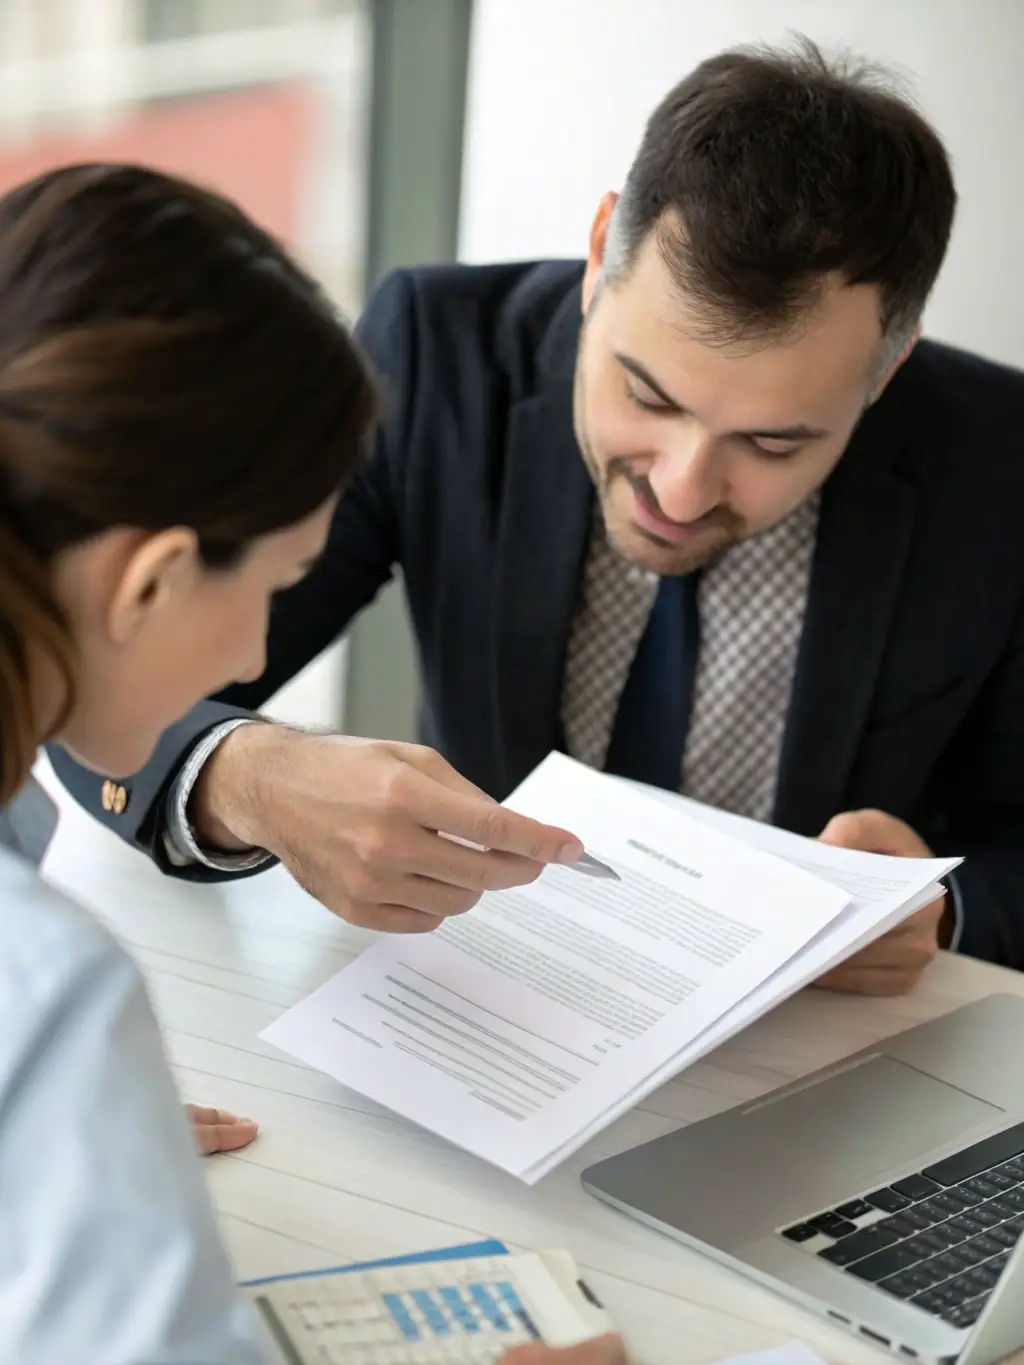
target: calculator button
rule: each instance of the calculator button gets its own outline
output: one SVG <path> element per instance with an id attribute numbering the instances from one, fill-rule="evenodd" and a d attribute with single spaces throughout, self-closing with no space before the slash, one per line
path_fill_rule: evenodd
<path id="1" fill-rule="evenodd" d="M 378 1301 L 361 1301 L 351 1302 L 342 1301 L 335 1304 L 336 1311 L 346 1320 L 352 1322 L 368 1322 L 385 1320 L 385 1315 Z"/>
<path id="2" fill-rule="evenodd" d="M 469 1286 L 469 1291 L 474 1301 L 482 1312 L 484 1316 L 492 1325 L 500 1330 L 508 1330 L 509 1325 L 497 1302 L 492 1298 L 488 1286 L 480 1283 L 474 1283 Z"/>
<path id="3" fill-rule="evenodd" d="M 436 1343 L 426 1342 L 419 1342 L 408 1348 L 407 1358 L 411 1365 L 440 1365 L 443 1358 Z"/>
<path id="4" fill-rule="evenodd" d="M 514 1314 L 524 1334 L 524 1340 L 540 1340 L 540 1334 L 513 1285 L 506 1280 L 498 1283 L 497 1288 L 510 1312 Z"/>
<path id="5" fill-rule="evenodd" d="M 430 1291 L 421 1289 L 413 1291 L 410 1297 L 422 1316 L 421 1320 L 431 1333 L 438 1336 L 450 1336 L 451 1328 L 448 1320 Z"/>
<path id="6" fill-rule="evenodd" d="M 383 1320 L 359 1324 L 358 1331 L 360 1340 L 376 1344 L 391 1343 L 395 1342 L 398 1334 L 392 1322 Z"/>
<path id="7" fill-rule="evenodd" d="M 445 1286 L 440 1289 L 441 1297 L 446 1307 L 461 1330 L 473 1334 L 480 1332 L 480 1325 L 471 1304 L 467 1303 L 458 1287 L 454 1286 Z"/>
<path id="8" fill-rule="evenodd" d="M 419 1328 L 406 1308 L 403 1298 L 394 1294 L 384 1294 L 382 1300 L 389 1310 L 395 1324 L 407 1341 L 414 1342 L 419 1340 L 421 1334 Z"/>

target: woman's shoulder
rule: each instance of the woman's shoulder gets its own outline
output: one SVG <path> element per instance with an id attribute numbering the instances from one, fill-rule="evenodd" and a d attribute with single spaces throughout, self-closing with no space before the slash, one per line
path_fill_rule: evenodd
<path id="1" fill-rule="evenodd" d="M 32 865 L 16 853 L 0 847 L 0 1016 L 21 1021 L 26 1030 L 58 1007 L 62 998 L 78 991 L 88 997 L 90 984 L 99 985 L 108 980 L 138 977 L 137 969 L 109 931 L 85 909 L 44 881 Z M 0 1033 L 0 1049 L 5 1045 Z"/>

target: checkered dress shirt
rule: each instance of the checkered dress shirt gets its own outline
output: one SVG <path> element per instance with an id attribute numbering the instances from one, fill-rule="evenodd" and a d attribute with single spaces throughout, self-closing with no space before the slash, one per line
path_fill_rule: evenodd
<path id="1" fill-rule="evenodd" d="M 700 641 L 691 714 L 680 777 L 680 790 L 707 804 L 765 821 L 772 817 L 785 724 L 806 604 L 821 501 L 817 494 L 777 525 L 734 546 L 701 575 L 698 587 Z M 562 700 L 562 719 L 569 754 L 597 768 L 604 766 L 622 693 L 658 591 L 659 578 L 625 562 L 610 542 L 597 514 L 567 651 Z"/>

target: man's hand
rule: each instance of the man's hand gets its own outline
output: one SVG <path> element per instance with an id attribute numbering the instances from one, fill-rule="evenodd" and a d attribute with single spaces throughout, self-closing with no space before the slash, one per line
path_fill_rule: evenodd
<path id="1" fill-rule="evenodd" d="M 191 814 L 200 842 L 215 848 L 261 847 L 278 856 L 300 884 L 324 905 L 354 925 L 389 932 L 423 932 L 435 929 L 445 917 L 470 910 L 483 892 L 531 883 L 548 863 L 578 861 L 584 849 L 573 835 L 504 809 L 460 775 L 434 751 L 417 745 L 306 733 L 269 724 L 251 724 L 232 731 L 209 759 L 194 790 Z"/>
<path id="2" fill-rule="evenodd" d="M 187 1104 L 185 1108 L 199 1152 L 204 1155 L 234 1151 L 246 1146 L 254 1140 L 258 1131 L 257 1122 L 246 1118 L 240 1118 L 229 1112 L 213 1108 Z"/>
<path id="3" fill-rule="evenodd" d="M 572 1347 L 554 1348 L 541 1344 L 531 1344 L 515 1348 L 503 1355 L 500 1365 L 626 1365 L 627 1357 L 621 1338 L 615 1335 L 608 1335 Z"/>
<path id="4" fill-rule="evenodd" d="M 906 994 L 915 988 L 925 970 L 941 947 L 949 943 L 951 911 L 948 894 L 922 908 L 895 928 L 825 975 L 817 984 L 832 990 L 879 996 Z M 831 820 L 820 837 L 823 842 L 841 847 L 896 856 L 932 857 L 932 851 L 910 826 L 897 818 L 876 810 L 862 810 L 840 814 Z"/>

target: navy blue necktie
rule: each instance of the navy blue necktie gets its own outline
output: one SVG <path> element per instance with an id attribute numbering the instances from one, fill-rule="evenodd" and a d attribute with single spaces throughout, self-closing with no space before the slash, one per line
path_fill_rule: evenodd
<path id="1" fill-rule="evenodd" d="M 697 574 L 677 578 L 663 578 L 621 697 L 605 763 L 605 771 L 678 792 L 696 668 L 698 643 Z"/>

